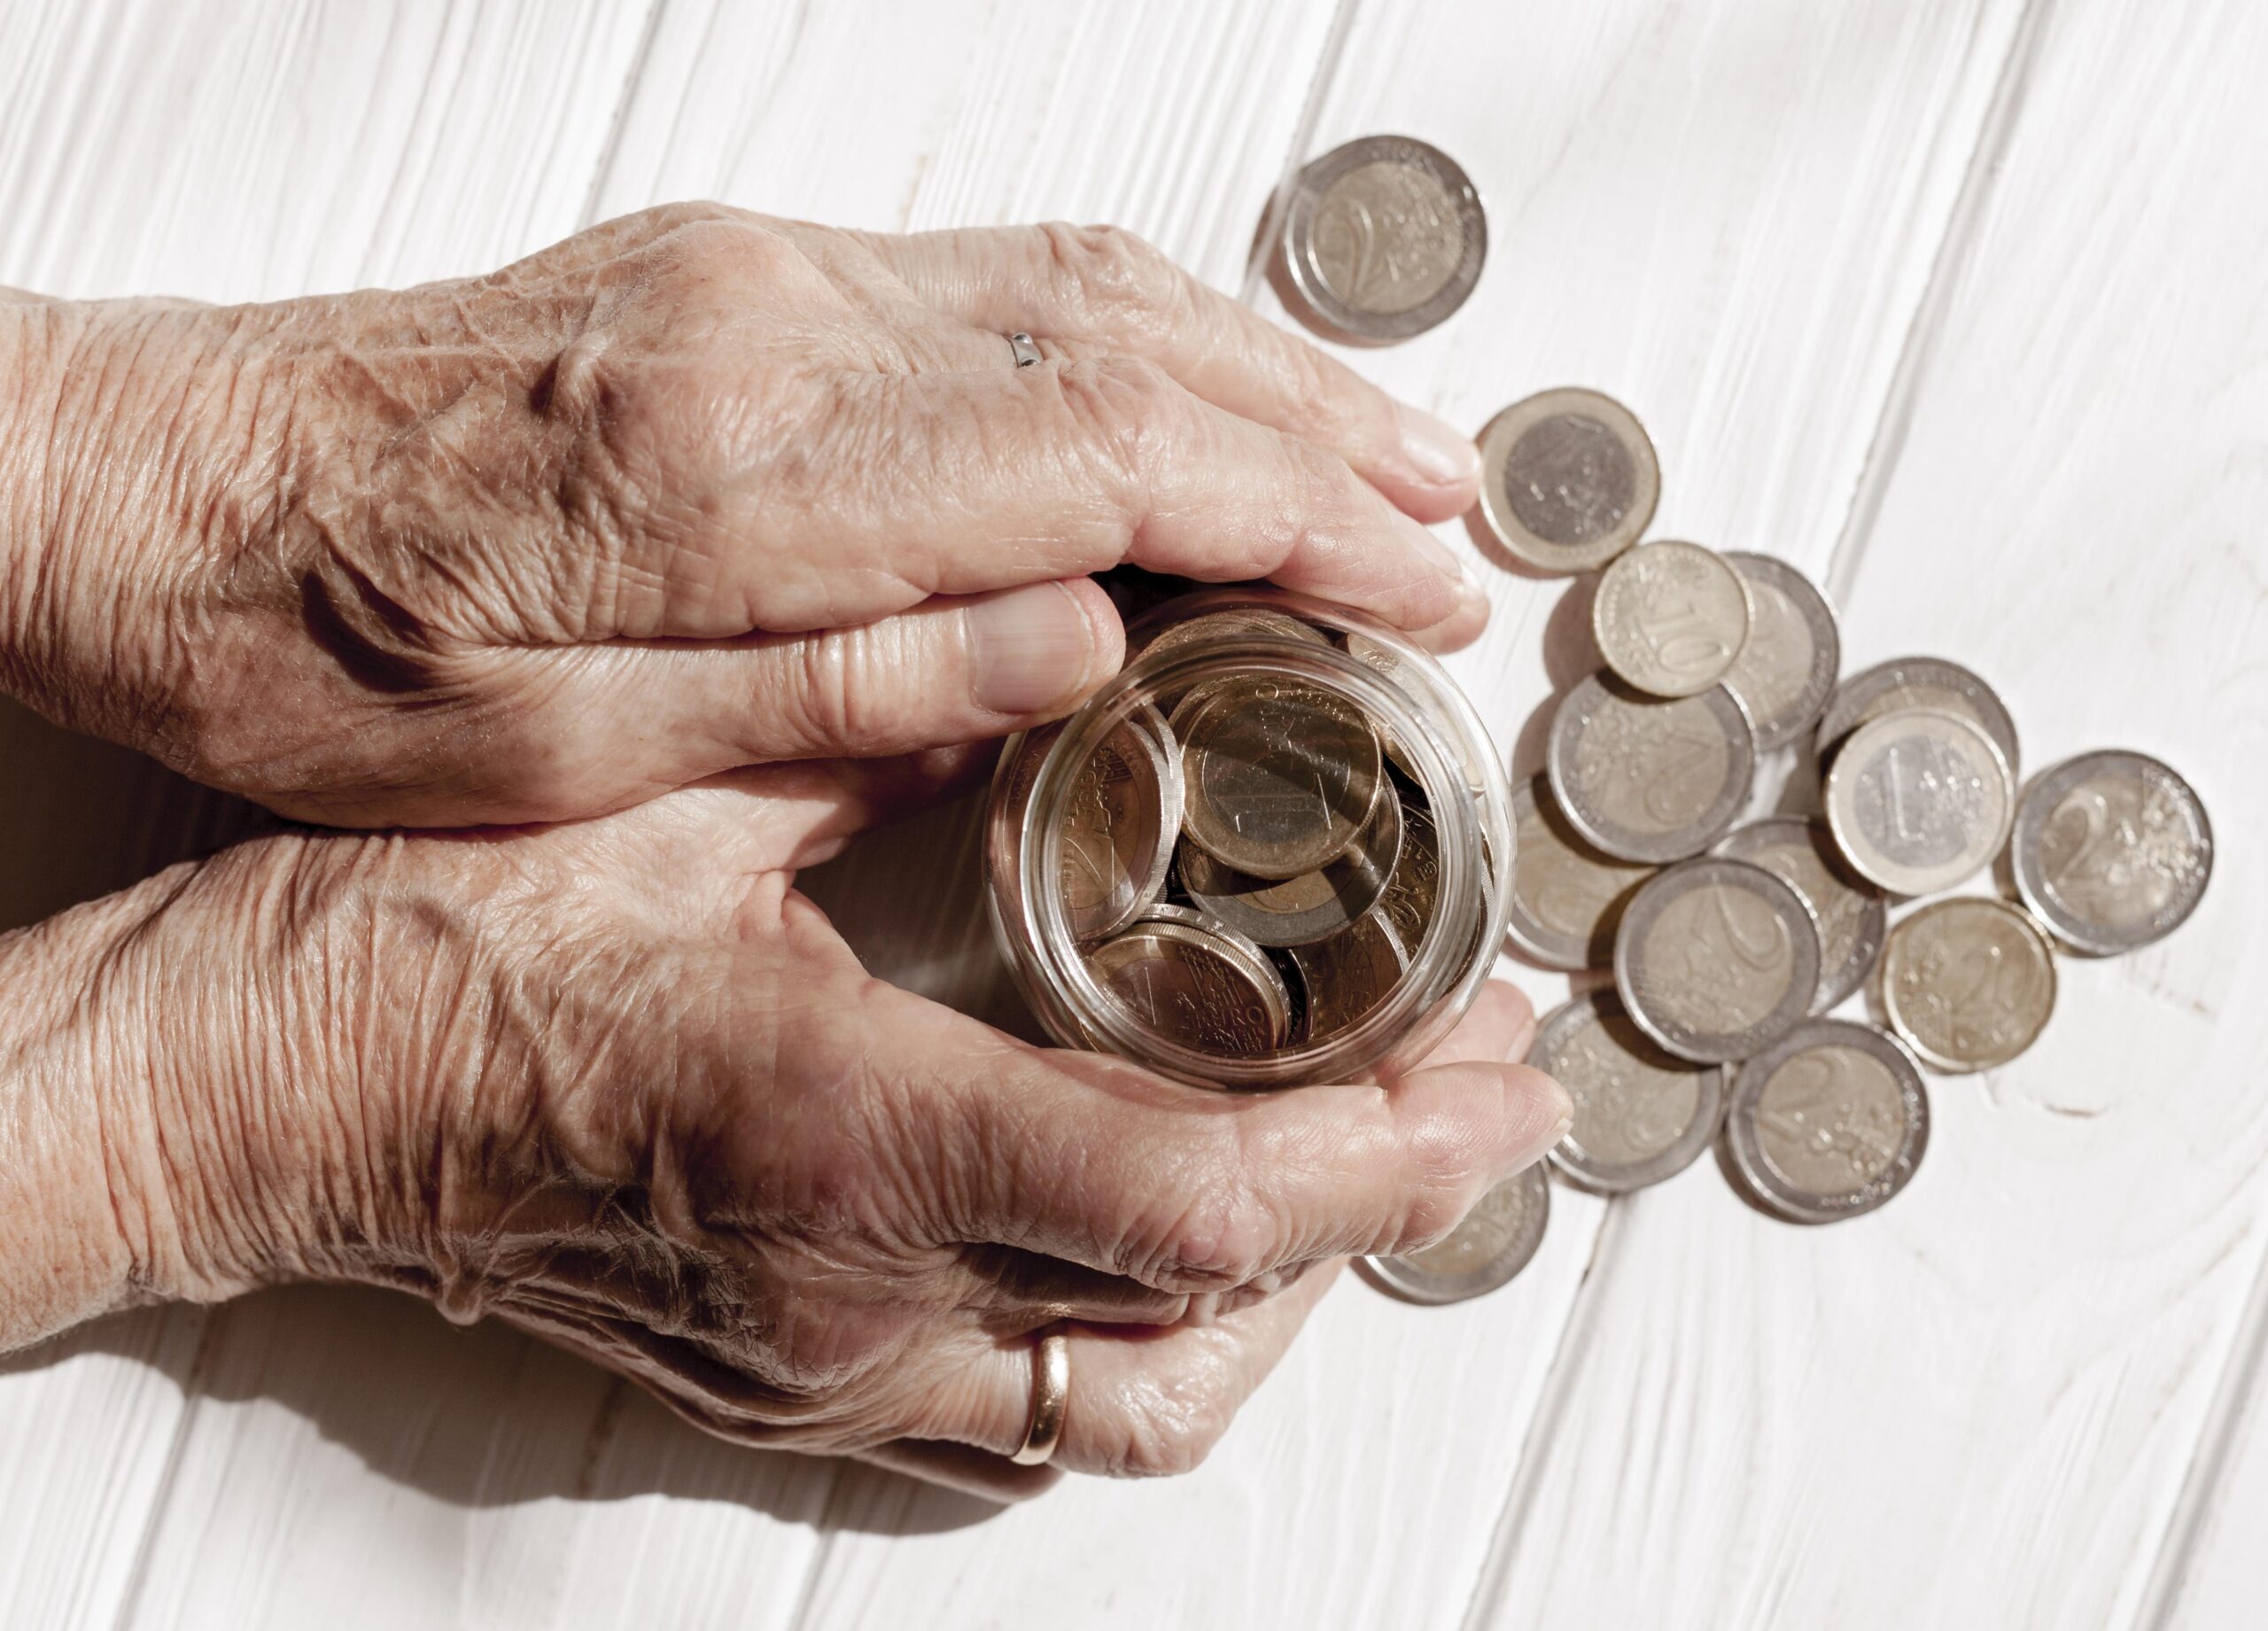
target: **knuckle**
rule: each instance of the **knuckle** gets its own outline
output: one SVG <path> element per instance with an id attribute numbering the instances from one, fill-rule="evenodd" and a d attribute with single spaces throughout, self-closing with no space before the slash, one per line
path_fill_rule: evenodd
<path id="1" fill-rule="evenodd" d="M 1177 444 L 1184 440 L 1187 409 L 1179 388 L 1163 369 L 1146 359 L 1115 357 L 1069 364 L 1056 371 L 1059 386 L 1077 445 L 1096 451 L 1122 478 L 1139 479 L 1161 458 L 1170 456 Z"/>
<path id="2" fill-rule="evenodd" d="M 883 641 L 873 628 L 851 628 L 799 637 L 781 649 L 782 661 L 772 666 L 773 680 L 766 714 L 776 757 L 800 757 L 847 744 L 867 744 L 893 738 L 904 722 Z"/>
<path id="3" fill-rule="evenodd" d="M 1224 1290 L 1248 1282 L 1272 1264 L 1282 1231 L 1276 1218 L 1254 1196 L 1217 1188 L 1172 1216 L 1156 1238 L 1134 1277 L 1165 1290 Z"/>
<path id="4" fill-rule="evenodd" d="M 1083 301 L 1091 302 L 1103 315 L 1122 315 L 1182 299 L 1184 274 L 1167 256 L 1137 234 L 1115 225 L 1052 222 L 1038 228 L 1048 259 Z"/>

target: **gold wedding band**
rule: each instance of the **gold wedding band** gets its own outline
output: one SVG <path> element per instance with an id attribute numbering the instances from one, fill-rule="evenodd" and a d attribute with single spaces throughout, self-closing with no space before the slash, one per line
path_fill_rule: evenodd
<path id="1" fill-rule="evenodd" d="M 1018 1465 L 1038 1465 L 1048 1462 L 1060 1441 L 1067 1415 L 1070 1375 L 1068 1336 L 1060 1331 L 1050 1331 L 1040 1335 L 1032 1350 L 1032 1379 L 1030 1410 L 1022 1445 L 1010 1458 Z"/>

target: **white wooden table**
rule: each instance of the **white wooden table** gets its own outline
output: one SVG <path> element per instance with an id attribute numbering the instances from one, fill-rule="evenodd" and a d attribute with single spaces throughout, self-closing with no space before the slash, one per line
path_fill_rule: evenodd
<path id="1" fill-rule="evenodd" d="M 1487 199 L 1493 245 L 1479 293 L 1446 327 L 1357 365 L 1464 425 L 1543 384 L 1596 384 L 1648 417 L 1667 472 L 1657 532 L 1788 555 L 1841 602 L 1849 667 L 1916 649 L 1969 661 L 2005 692 L 2035 765 L 2104 742 L 2157 751 L 2199 784 L 2222 837 L 2211 893 L 2177 938 L 2121 962 L 2063 961 L 2062 1007 L 2041 1044 L 2008 1069 L 1935 1085 L 1932 1147 L 1910 1192 L 1881 1215 L 1821 1231 L 1775 1226 L 1737 1203 L 1707 1161 L 1658 1191 L 1607 1205 L 1561 1190 L 1542 1256 L 1505 1293 L 1447 1311 L 1403 1308 L 1349 1280 L 1205 1469 L 1165 1485 L 1073 1484 L 1006 1514 L 847 1464 L 741 1453 L 679 1426 L 633 1389 L 501 1328 L 458 1332 L 408 1299 L 315 1287 L 116 1319 L 0 1365 L 0 1624 L 10 1627 L 600 1626 L 1843 1627 L 2258 1625 L 2268 1575 L 2268 899 L 2258 846 L 2268 802 L 2268 8 L 2242 0 L 517 0 L 254 5 L 163 0 L 11 0 L 0 8 L 0 282 L 84 294 L 159 290 L 229 300 L 484 270 L 609 214 L 690 195 L 878 229 L 1063 217 L 1119 221 L 1272 311 L 1246 262 L 1270 190 L 1301 158 L 1377 130 L 1424 136 L 1458 157 Z M 0 716 L 0 913 L 17 922 L 122 882 L 226 827 L 219 803 L 11 712 Z M 980 1004 L 990 982 L 966 888 L 884 909 L 875 876 L 929 876 L 967 825 L 950 816 L 814 883 L 884 970 Z M 1548 687 L 1541 635 L 1560 590 L 1481 565 L 1498 611 L 1487 641 L 1456 664 L 1511 750 Z M 1526 974 L 1540 1008 L 1565 984 Z"/>

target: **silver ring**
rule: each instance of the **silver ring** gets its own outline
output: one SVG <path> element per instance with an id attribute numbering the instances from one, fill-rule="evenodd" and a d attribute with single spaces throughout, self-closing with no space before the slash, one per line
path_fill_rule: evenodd
<path id="1" fill-rule="evenodd" d="M 1014 331 L 1006 337 L 1011 347 L 1014 367 L 1019 369 L 1037 365 L 1044 360 L 1031 335 L 1023 331 Z"/>
<path id="2" fill-rule="evenodd" d="M 1070 1370 L 1068 1339 L 1063 1332 L 1057 1330 L 1042 1333 L 1032 1349 L 1032 1379 L 1030 1409 L 1024 1441 L 1010 1459 L 1017 1465 L 1040 1465 L 1051 1459 L 1061 1440 L 1068 1410 Z"/>

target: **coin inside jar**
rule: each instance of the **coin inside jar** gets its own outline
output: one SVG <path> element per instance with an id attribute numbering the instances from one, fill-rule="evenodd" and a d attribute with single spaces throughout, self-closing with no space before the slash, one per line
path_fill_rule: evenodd
<path id="1" fill-rule="evenodd" d="M 1828 777 L 1824 795 L 1828 822 L 1838 850 L 1855 872 L 1893 895 L 1915 896 L 1948 889 L 1991 863 L 2008 839 L 2014 815 L 2014 788 L 2006 762 L 1986 731 L 1966 715 L 1915 708 L 1880 717 L 1854 731 L 1838 751 Z"/>
<path id="2" fill-rule="evenodd" d="M 1666 1054 L 1635 1026 L 1612 992 L 1599 991 L 1574 998 L 1546 1016 L 1539 1027 L 1527 1061 L 1563 1083 L 1573 1106 L 1573 1123 L 1550 1156 L 1553 1167 L 1579 1186 L 1603 1193 L 1626 1193 L 1665 1180 L 1688 1167 L 1713 1138 L 1723 1108 L 1725 1073 L 1721 1066 L 1698 1066 Z"/>
<path id="3" fill-rule="evenodd" d="M 1405 824 L 1402 802 L 1390 785 L 1379 794 L 1371 818 L 1340 857 L 1318 869 L 1282 880 L 1257 879 L 1224 866 L 1195 843 L 1182 843 L 1175 864 L 1183 890 L 1204 912 L 1263 947 L 1309 944 L 1344 931 L 1379 905 L 1395 870 L 1404 843 Z"/>
<path id="4" fill-rule="evenodd" d="M 1257 635 L 1286 639 L 1309 644 L 1328 645 L 1328 638 L 1314 626 L 1289 614 L 1266 608 L 1239 606 L 1167 622 L 1152 632 L 1130 631 L 1128 642 L 1129 656 L 1155 656 L 1212 642 L 1237 641 Z"/>
<path id="5" fill-rule="evenodd" d="M 1289 955 L 1302 979 L 1307 998 L 1307 1037 L 1311 1041 L 1327 1037 L 1357 1022 L 1393 992 L 1409 967 L 1409 955 L 1385 914 L 1373 911 L 1329 938 L 1288 948 Z"/>
<path id="6" fill-rule="evenodd" d="M 1547 772 L 1557 806 L 1582 840 L 1619 859 L 1659 864 L 1698 854 L 1725 833 L 1749 794 L 1755 764 L 1752 734 L 1742 707 L 1720 684 L 1686 699 L 1663 700 L 1637 695 L 1593 673 L 1568 692 L 1553 716 L 1547 749 Z"/>
<path id="7" fill-rule="evenodd" d="M 1923 709 L 1958 714 L 1982 726 L 2000 753 L 2012 779 L 2020 770 L 2016 729 L 2005 704 L 1990 685 L 1965 666 L 1936 657 L 1906 657 L 1883 663 L 1840 682 L 1835 688 L 1821 716 L 1814 742 L 1822 764 L 1831 761 L 1845 741 L 1860 726 L 1893 712 Z"/>
<path id="8" fill-rule="evenodd" d="M 1887 930 L 1887 902 L 1878 889 L 1846 874 L 1823 823 L 1794 818 L 1775 818 L 1751 823 L 1728 833 L 1710 853 L 1760 866 L 1791 886 L 1811 909 L 1819 926 L 1821 945 L 1821 979 L 1811 1006 L 1814 1013 L 1826 1012 L 1859 988 L 1877 962 Z"/>
<path id="9" fill-rule="evenodd" d="M 1408 338 L 1438 324 L 1462 305 L 1477 283 L 1487 250 L 1486 220 L 1477 191 L 1456 161 L 1427 144 L 1395 135 L 1352 141 L 1307 165 L 1297 180 L 1285 221 L 1284 253 L 1301 316 L 1342 338 L 1377 345 Z"/>
<path id="10" fill-rule="evenodd" d="M 1526 957 L 1546 967 L 1571 971 L 1608 967 L 1621 913 L 1639 886 L 1657 870 L 1651 866 L 1619 861 L 1593 849 L 1565 827 L 1546 781 L 1540 776 L 1513 788 L 1513 813 L 1517 835 L 1508 934 L 1515 947 Z"/>
<path id="11" fill-rule="evenodd" d="M 1534 395 L 1503 410 L 1482 433 L 1482 516 L 1493 536 L 1514 558 L 1537 572 L 1561 576 L 1597 569 L 1635 542 L 1652 518 L 1659 496 L 1659 468 L 1653 445 L 1635 415 L 1608 396 L 1581 388 L 1558 388 Z"/>
<path id="12" fill-rule="evenodd" d="M 1285 880 L 1324 867 L 1344 854 L 1371 815 L 1383 781 L 1381 744 L 1355 706 L 1329 691 L 1292 679 L 1243 677 L 1199 687 L 1176 711 L 1173 727 L 1182 744 L 1184 835 L 1231 868 L 1257 878 Z"/>
<path id="13" fill-rule="evenodd" d="M 1180 817 L 1180 775 L 1170 728 L 1154 709 L 1145 706 L 1104 737 L 1076 773 L 1062 804 L 1060 887 L 1063 907 L 1073 934 L 1083 940 L 1111 934 L 1132 920 L 1161 892 Z"/>
<path id="14" fill-rule="evenodd" d="M 1686 697 L 1715 684 L 1728 673 L 1747 641 L 1751 619 L 1747 586 L 1740 572 L 1716 554 L 1692 543 L 1666 540 L 1640 545 L 1616 558 L 1600 579 L 1591 609 L 1594 636 L 1608 667 L 1627 684 L 1653 696 Z"/>
<path id="15" fill-rule="evenodd" d="M 1833 610 L 1821 591 L 1801 572 L 1775 556 L 1746 552 L 1728 552 L 1723 557 L 1747 583 L 1751 615 L 1747 641 L 1723 680 L 1750 713 L 1759 752 L 1772 752 L 1796 742 L 1819 719 L 1835 687 L 1840 660 L 1839 634 Z"/>
<path id="16" fill-rule="evenodd" d="M 2203 896 L 2213 866 L 2213 835 L 2203 804 L 2189 784 L 2163 763 L 2140 753 L 2115 749 L 2088 753 L 2052 766 L 2026 788 L 2019 803 L 2011 855 L 2017 893 L 2065 945 L 2087 955 L 2110 955 L 2140 948 L 2167 936 L 2187 919 Z"/>
<path id="17" fill-rule="evenodd" d="M 1281 977 L 1261 949 L 1218 926 L 1196 927 L 1178 920 L 1152 920 L 1140 923 L 1086 951 L 1087 965 L 1106 990 L 1150 1029 L 1169 1041 L 1206 1053 L 1231 1057 L 1258 1056 L 1284 1045 L 1291 1032 L 1292 1000 Z"/>
<path id="18" fill-rule="evenodd" d="M 1614 962 L 1617 990 L 1628 1014 L 1656 1043 L 1682 1058 L 1711 1064 L 1751 1057 L 1804 1020 L 1818 985 L 1820 957 L 1817 927 L 1802 898 L 1780 878 L 1745 862 L 1708 857 L 1668 868 L 1641 888 L 1625 913 L 1617 940 Z"/>
<path id="19" fill-rule="evenodd" d="M 1419 799 L 1402 800 L 1396 798 L 1403 834 L 1400 850 L 1377 908 L 1387 918 L 1403 948 L 1414 956 L 1422 946 L 1438 910 L 1441 878 L 1438 827 L 1428 806 Z"/>
<path id="20" fill-rule="evenodd" d="M 1410 1301 L 1435 1304 L 1463 1301 L 1495 1291 L 1513 1279 L 1533 1260 L 1543 1239 L 1549 1221 L 1550 1192 L 1542 1164 L 1537 1163 L 1492 1188 L 1451 1233 L 1434 1245 L 1400 1256 L 1371 1258 L 1370 1270 L 1391 1289 Z"/>
<path id="21" fill-rule="evenodd" d="M 2054 1007 L 2057 982 L 2051 949 L 2044 933 L 2022 909 L 1992 897 L 1959 897 L 1931 903 L 1904 920 L 1891 934 L 1883 960 L 1882 1000 L 1892 1029 L 1927 1065 L 1949 1074 L 1966 1074 L 2006 1064 L 2025 1051 L 2044 1029 Z"/>
<path id="22" fill-rule="evenodd" d="M 1883 1206 L 1909 1182 L 1928 1145 L 1930 1105 L 1918 1072 L 1901 1045 L 1872 1027 L 1833 1020 L 1814 1020 L 1804 1024 L 1741 1066 L 1732 1085 L 1727 1120 L 1728 1151 L 1744 1184 L 1760 1204 L 1787 1221 L 1818 1223 L 1858 1215 Z"/>

